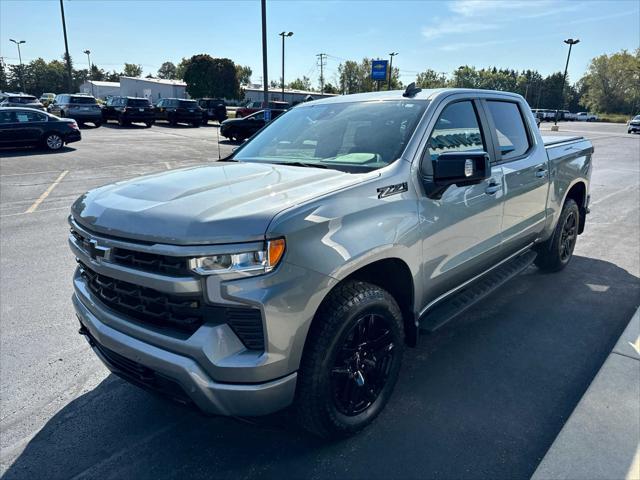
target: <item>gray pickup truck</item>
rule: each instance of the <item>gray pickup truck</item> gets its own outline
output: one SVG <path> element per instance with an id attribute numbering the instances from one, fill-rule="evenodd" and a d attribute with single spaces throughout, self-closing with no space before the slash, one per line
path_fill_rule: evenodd
<path id="1" fill-rule="evenodd" d="M 588 211 L 593 145 L 583 138 L 555 137 L 543 141 L 528 105 L 521 96 L 504 92 L 458 89 L 421 90 L 412 85 L 407 90 L 340 96 L 299 105 L 274 120 L 222 162 L 156 174 L 101 187 L 82 195 L 71 207 L 69 244 L 79 264 L 74 276 L 74 302 L 82 333 L 108 368 L 128 381 L 213 414 L 248 416 L 269 414 L 293 404 L 302 426 L 324 437 L 348 435 L 361 429 L 377 416 L 389 400 L 399 374 L 404 347 L 416 345 L 420 331 L 433 331 L 534 263 L 543 271 L 559 271 L 569 263 Z"/>

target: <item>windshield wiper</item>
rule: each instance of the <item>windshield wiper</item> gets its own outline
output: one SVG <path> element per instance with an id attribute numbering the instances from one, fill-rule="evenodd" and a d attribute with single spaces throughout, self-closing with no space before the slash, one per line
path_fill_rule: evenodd
<path id="1" fill-rule="evenodd" d="M 296 161 L 294 162 L 268 162 L 280 165 L 296 166 L 303 167 L 318 168 L 325 169 L 329 168 L 325 165 L 317 163 L 309 162 Z"/>

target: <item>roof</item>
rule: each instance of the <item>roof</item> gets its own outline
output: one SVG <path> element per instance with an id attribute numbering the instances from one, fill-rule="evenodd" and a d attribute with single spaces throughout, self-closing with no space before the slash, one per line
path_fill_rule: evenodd
<path id="1" fill-rule="evenodd" d="M 143 78 L 133 77 L 121 76 L 120 79 L 132 80 L 140 82 L 145 82 L 161 84 L 178 86 L 182 86 L 186 87 L 186 83 L 180 80 L 159 79 L 157 78 Z"/>
<path id="2" fill-rule="evenodd" d="M 315 91 L 310 91 L 290 89 L 285 88 L 284 92 L 290 94 L 315 95 L 321 95 L 326 97 L 329 96 L 336 96 L 339 94 L 323 93 Z M 263 90 L 262 88 L 258 88 L 250 86 L 242 86 L 240 87 L 246 91 L 262 92 Z M 267 90 L 271 93 L 275 93 L 282 94 L 282 88 L 271 88 L 271 87 Z"/>
<path id="3" fill-rule="evenodd" d="M 453 88 L 441 88 L 437 89 L 423 89 L 412 97 L 403 97 L 404 90 L 396 90 L 343 95 L 319 99 L 304 105 L 320 103 L 324 104 L 331 103 L 361 102 L 368 101 L 397 100 L 409 99 L 422 100 L 432 100 L 437 96 L 458 93 L 465 93 L 476 96 L 480 94 L 485 95 L 491 95 L 495 94 L 504 97 L 506 96 L 516 98 L 522 98 L 517 94 L 509 92 L 479 89 Z"/>
<path id="4" fill-rule="evenodd" d="M 119 88 L 120 86 L 119 82 L 98 81 L 91 80 L 87 80 L 86 84 L 87 83 L 93 84 L 94 86 L 103 87 L 108 87 Z"/>

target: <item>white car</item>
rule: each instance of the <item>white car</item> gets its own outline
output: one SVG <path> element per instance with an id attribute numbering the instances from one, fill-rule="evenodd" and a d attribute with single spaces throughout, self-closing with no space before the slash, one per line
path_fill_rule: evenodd
<path id="1" fill-rule="evenodd" d="M 588 112 L 578 112 L 575 119 L 578 121 L 586 121 L 588 122 L 593 121 L 597 121 L 598 117 L 594 114 L 592 114 Z"/>

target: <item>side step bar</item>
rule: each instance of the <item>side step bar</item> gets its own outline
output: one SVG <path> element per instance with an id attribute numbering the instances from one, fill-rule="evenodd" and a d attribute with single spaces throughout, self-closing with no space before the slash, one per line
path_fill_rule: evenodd
<path id="1" fill-rule="evenodd" d="M 477 279 L 454 294 L 443 299 L 427 310 L 420 319 L 420 331 L 433 332 L 457 316 L 519 274 L 532 264 L 536 257 L 536 252 L 530 250 L 506 262 Z"/>

